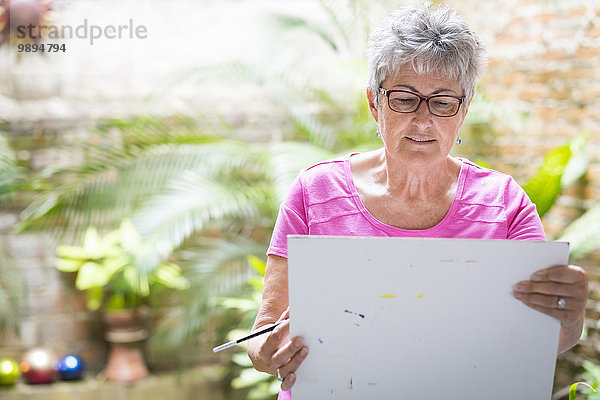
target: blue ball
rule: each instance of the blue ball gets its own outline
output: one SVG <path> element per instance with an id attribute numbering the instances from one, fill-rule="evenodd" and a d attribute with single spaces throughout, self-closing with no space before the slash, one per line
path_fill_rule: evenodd
<path id="1" fill-rule="evenodd" d="M 84 368 L 84 364 L 82 360 L 79 356 L 75 355 L 67 355 L 59 362 L 58 369 L 60 376 L 62 380 L 76 380 L 81 379 L 83 374 Z"/>

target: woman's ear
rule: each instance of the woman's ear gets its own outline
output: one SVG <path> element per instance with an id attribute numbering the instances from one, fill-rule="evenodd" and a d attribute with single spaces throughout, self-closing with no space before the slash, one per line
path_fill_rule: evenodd
<path id="1" fill-rule="evenodd" d="M 376 122 L 378 123 L 378 108 L 376 104 L 375 103 L 375 98 L 374 94 L 370 88 L 367 88 L 366 90 L 367 100 L 368 98 L 369 108 L 371 113 Z"/>

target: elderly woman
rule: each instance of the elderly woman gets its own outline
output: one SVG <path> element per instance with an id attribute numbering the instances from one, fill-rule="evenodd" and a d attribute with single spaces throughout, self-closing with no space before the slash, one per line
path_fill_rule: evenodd
<path id="1" fill-rule="evenodd" d="M 454 12 L 447 8 L 405 8 L 395 12 L 370 37 L 370 76 L 366 92 L 371 113 L 378 126 L 377 134 L 383 142 L 382 148 L 364 153 L 355 153 L 311 166 L 299 174 L 281 208 L 269 248 L 263 298 L 254 329 L 288 317 L 287 234 L 536 240 L 546 240 L 543 228 L 535 207 L 520 186 L 509 176 L 477 165 L 466 159 L 451 157 L 449 153 L 455 143 L 460 144 L 459 130 L 465 118 L 486 61 L 485 46 Z M 538 271 L 527 281 L 515 283 L 514 296 L 528 306 L 561 321 L 559 352 L 564 352 L 576 344 L 581 334 L 587 294 L 587 277 L 581 268 L 564 265 Z M 249 342 L 248 353 L 256 369 L 276 375 L 282 380 L 280 398 L 289 398 L 289 391 L 296 379 L 295 370 L 310 353 L 301 337 L 289 338 L 289 324 L 285 321 L 269 335 L 260 336 Z"/>

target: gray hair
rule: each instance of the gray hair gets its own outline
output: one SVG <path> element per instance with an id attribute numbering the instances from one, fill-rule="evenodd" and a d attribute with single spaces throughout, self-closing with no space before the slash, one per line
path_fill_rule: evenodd
<path id="1" fill-rule="evenodd" d="M 369 80 L 368 85 L 375 97 L 376 104 L 379 104 L 377 94 L 383 82 L 403 65 L 411 64 L 417 74 L 438 73 L 442 76 L 452 79 L 458 79 L 462 87 L 467 102 L 471 100 L 475 93 L 478 78 L 483 72 L 487 63 L 487 55 L 485 45 L 468 27 L 455 11 L 445 7 L 435 8 L 430 6 L 416 8 L 408 7 L 392 12 L 380 27 L 371 33 L 369 39 Z"/>

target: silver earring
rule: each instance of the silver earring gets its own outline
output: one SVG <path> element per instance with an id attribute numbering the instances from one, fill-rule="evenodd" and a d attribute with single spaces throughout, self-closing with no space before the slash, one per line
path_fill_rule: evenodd
<path id="1" fill-rule="evenodd" d="M 458 144 L 456 145 L 460 145 L 462 142 L 461 138 L 459 136 L 456 143 Z"/>
<path id="2" fill-rule="evenodd" d="M 378 130 L 376 130 L 376 137 L 379 138 L 380 138 L 381 135 L 380 134 Z"/>

